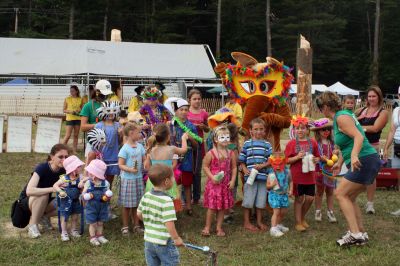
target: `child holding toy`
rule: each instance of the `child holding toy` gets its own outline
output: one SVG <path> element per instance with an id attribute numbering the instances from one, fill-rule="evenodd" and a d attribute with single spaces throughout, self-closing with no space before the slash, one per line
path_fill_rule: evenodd
<path id="1" fill-rule="evenodd" d="M 106 180 L 105 175 L 107 167 L 105 163 L 98 159 L 96 159 L 91 161 L 89 165 L 85 168 L 90 178 L 85 184 L 82 192 L 84 200 L 87 201 L 85 207 L 85 215 L 86 221 L 89 226 L 90 243 L 95 246 L 98 246 L 109 242 L 103 235 L 103 223 L 109 220 L 109 202 L 113 194 L 110 188 L 110 183 Z"/>
<path id="2" fill-rule="evenodd" d="M 263 231 L 267 230 L 267 225 L 264 224 L 262 220 L 262 210 L 266 207 L 267 197 L 267 193 L 266 184 L 269 164 L 268 159 L 272 152 L 272 145 L 264 139 L 265 135 L 265 122 L 259 118 L 255 118 L 250 123 L 250 129 L 251 139 L 244 142 L 239 158 L 240 163 L 245 177 L 245 182 L 244 186 L 242 207 L 244 208 L 244 229 L 254 232 L 259 230 Z M 250 222 L 250 211 L 256 206 L 256 211 L 257 227 Z"/>
<path id="3" fill-rule="evenodd" d="M 156 164 L 151 166 L 148 173 L 149 179 L 154 185 L 153 189 L 145 194 L 141 200 L 137 212 L 138 217 L 143 221 L 145 229 L 144 233 L 145 247 L 145 256 L 147 265 L 179 265 L 179 252 L 176 247 L 185 245 L 177 233 L 174 222 L 177 220 L 173 202 L 171 197 L 165 192 L 172 188 L 174 181 L 172 168 L 164 164 Z"/>
<path id="4" fill-rule="evenodd" d="M 118 162 L 121 173 L 120 190 L 118 199 L 118 203 L 122 206 L 122 225 L 121 232 L 124 236 L 129 234 L 129 217 L 131 217 L 133 226 L 133 232 L 142 233 L 143 231 L 140 226 L 140 222 L 136 214 L 138 205 L 144 193 L 143 174 L 143 163 L 145 159 L 145 148 L 138 142 L 141 138 L 141 129 L 138 125 L 128 122 L 123 129 L 123 133 L 127 140 L 120 150 L 118 156 Z"/>
<path id="5" fill-rule="evenodd" d="M 301 232 L 306 230 L 309 226 L 305 219 L 307 213 L 313 202 L 315 194 L 315 165 L 319 160 L 319 155 L 318 146 L 315 140 L 309 138 L 309 118 L 298 115 L 293 117 L 291 122 L 294 128 L 295 139 L 289 141 L 286 146 L 285 155 L 288 159 L 288 164 L 290 164 L 291 175 L 293 180 L 293 194 L 295 197 L 294 209 L 295 215 L 295 223 L 296 221 L 295 229 Z"/>
<path id="6" fill-rule="evenodd" d="M 328 209 L 327 212 L 328 221 L 332 223 L 338 222 L 336 218 L 333 211 L 333 202 L 334 190 L 336 186 L 336 181 L 323 175 L 321 165 L 325 163 L 327 167 L 332 167 L 333 165 L 338 159 L 337 155 L 338 151 L 335 149 L 331 132 L 332 132 L 333 123 L 326 118 L 324 118 L 314 121 L 313 126 L 309 129 L 314 132 L 315 140 L 317 141 L 320 158 L 320 163 L 316 165 L 316 177 L 315 214 L 315 221 L 322 221 L 322 214 L 321 209 L 323 196 L 325 191 Z"/>
<path id="7" fill-rule="evenodd" d="M 210 236 L 210 229 L 215 214 L 217 217 L 216 232 L 217 236 L 224 237 L 225 233 L 222 227 L 225 211 L 233 207 L 234 203 L 232 189 L 234 188 L 237 172 L 236 157 L 234 152 L 227 149 L 227 147 L 230 141 L 229 129 L 223 125 L 214 129 L 214 147 L 205 156 L 203 162 L 203 168 L 204 172 L 207 177 L 207 181 L 204 193 L 204 207 L 207 208 L 206 223 L 202 233 L 203 236 Z"/>
<path id="8" fill-rule="evenodd" d="M 70 239 L 67 230 L 67 222 L 70 216 L 71 218 L 71 236 L 76 237 L 80 237 L 80 234 L 77 229 L 77 223 L 79 215 L 82 213 L 82 207 L 80 201 L 80 191 L 83 186 L 83 182 L 81 182 L 81 177 L 80 173 L 84 164 L 79 158 L 74 155 L 67 157 L 63 162 L 63 166 L 67 174 L 61 176 L 59 180 L 52 187 L 57 191 L 59 199 L 58 201 L 59 215 L 59 220 L 61 228 L 61 241 L 69 241 Z"/>
<path id="9" fill-rule="evenodd" d="M 291 179 L 290 172 L 288 168 L 286 168 L 286 159 L 281 153 L 276 153 L 269 157 L 269 161 L 272 167 L 273 171 L 268 176 L 267 182 L 268 196 L 268 202 L 270 206 L 273 210 L 273 214 L 271 218 L 271 222 L 270 235 L 274 237 L 280 237 L 284 235 L 284 233 L 288 232 L 289 228 L 285 227 L 282 223 L 283 218 L 286 216 L 289 204 L 288 194 L 292 194 L 292 184 Z"/>

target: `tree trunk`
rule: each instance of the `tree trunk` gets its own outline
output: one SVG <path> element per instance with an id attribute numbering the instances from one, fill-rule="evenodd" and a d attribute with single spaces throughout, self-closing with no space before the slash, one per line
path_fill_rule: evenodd
<path id="1" fill-rule="evenodd" d="M 367 19 L 368 35 L 368 43 L 369 53 L 371 56 L 372 52 L 372 48 L 371 41 L 372 43 L 371 36 L 371 28 L 369 14 L 368 9 L 367 11 Z"/>
<path id="2" fill-rule="evenodd" d="M 373 54 L 372 75 L 372 84 L 377 85 L 379 84 L 379 66 L 378 62 L 379 58 L 379 40 L 380 20 L 380 0 L 376 0 L 376 9 L 375 24 L 374 41 Z"/>
<path id="3" fill-rule="evenodd" d="M 29 29 L 31 29 L 32 13 L 32 0 L 29 0 L 29 4 L 28 15 L 28 25 Z"/>
<path id="4" fill-rule="evenodd" d="M 155 39 L 155 9 L 156 11 L 155 6 L 156 5 L 155 0 L 152 1 L 152 5 L 151 22 L 151 31 L 150 42 L 153 43 Z"/>
<path id="5" fill-rule="evenodd" d="M 218 0 L 217 15 L 217 27 L 216 44 L 216 54 L 217 62 L 220 58 L 220 45 L 221 27 L 221 16 L 222 0 Z"/>
<path id="6" fill-rule="evenodd" d="M 267 56 L 271 56 L 272 55 L 271 48 L 271 35 L 270 18 L 270 0 L 266 0 L 266 29 L 267 47 Z"/>
<path id="7" fill-rule="evenodd" d="M 308 41 L 300 34 L 300 44 L 297 50 L 297 59 L 296 57 L 297 65 L 297 101 L 296 106 L 297 114 L 303 114 L 308 117 L 312 116 L 311 115 L 312 97 L 312 92 L 311 88 L 312 84 L 312 50 Z"/>
<path id="8" fill-rule="evenodd" d="M 74 5 L 72 1 L 71 2 L 70 10 L 69 23 L 69 39 L 73 39 L 74 35 Z"/>
<path id="9" fill-rule="evenodd" d="M 104 18 L 103 27 L 103 40 L 107 41 L 107 35 L 108 21 L 108 17 L 109 5 L 109 1 L 106 1 L 106 5 Z"/>

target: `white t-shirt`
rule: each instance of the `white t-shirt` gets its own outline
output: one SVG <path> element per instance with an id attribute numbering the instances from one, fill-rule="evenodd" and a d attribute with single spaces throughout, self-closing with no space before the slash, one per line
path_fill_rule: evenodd
<path id="1" fill-rule="evenodd" d="M 392 122 L 394 126 L 396 129 L 394 136 L 394 139 L 396 143 L 400 143 L 400 107 L 396 107 L 393 112 L 392 117 Z"/>

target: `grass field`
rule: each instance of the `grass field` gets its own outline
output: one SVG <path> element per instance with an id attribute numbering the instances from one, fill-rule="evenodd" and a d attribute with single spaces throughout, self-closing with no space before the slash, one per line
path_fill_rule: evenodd
<path id="1" fill-rule="evenodd" d="M 338 210 L 339 224 L 330 224 L 325 220 L 320 223 L 313 222 L 313 211 L 309 212 L 308 219 L 311 227 L 306 233 L 298 233 L 293 230 L 293 219 L 292 206 L 285 222 L 292 230 L 280 239 L 272 239 L 268 233 L 248 233 L 241 228 L 241 220 L 242 216 L 240 207 L 235 208 L 234 225 L 224 225 L 228 236 L 220 239 L 215 236 L 208 238 L 201 238 L 200 232 L 204 224 L 204 208 L 195 205 L 195 213 L 193 217 L 189 217 L 183 214 L 178 215 L 177 229 L 185 241 L 199 245 L 208 245 L 213 250 L 218 252 L 218 265 L 379 265 L 399 265 L 400 235 L 400 219 L 392 217 L 388 213 L 400 207 L 399 191 L 378 190 L 376 201 L 377 214 L 373 216 L 365 216 L 365 224 L 371 239 L 369 246 L 344 249 L 335 246 L 335 239 L 346 231 L 345 221 Z M 96 248 L 90 245 L 86 234 L 81 239 L 67 243 L 62 243 L 56 230 L 44 233 L 40 239 L 33 240 L 28 238 L 26 231 L 13 228 L 10 222 L 9 213 L 12 201 L 16 199 L 18 194 L 26 182 L 32 170 L 37 163 L 45 160 L 46 156 L 42 154 L 28 153 L 14 154 L 16 153 L 0 154 L 0 179 L 3 185 L 0 189 L 0 265 L 68 265 L 72 263 L 78 265 L 144 265 L 143 238 L 132 234 L 128 237 L 123 237 L 120 232 L 120 219 L 118 218 L 106 224 L 105 234 L 110 240 L 109 244 Z M 208 261 L 207 255 L 183 248 L 180 249 L 182 265 L 206 265 Z M 362 196 L 359 201 L 363 206 L 366 196 Z M 51 221 L 56 225 L 56 218 Z"/>

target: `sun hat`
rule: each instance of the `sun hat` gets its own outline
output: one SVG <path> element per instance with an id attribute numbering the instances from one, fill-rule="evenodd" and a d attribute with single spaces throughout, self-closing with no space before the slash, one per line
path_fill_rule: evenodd
<path id="1" fill-rule="evenodd" d="M 313 122 L 312 121 L 312 126 L 310 128 L 311 131 L 315 131 L 330 127 L 331 129 L 333 126 L 333 122 L 330 120 L 326 118 L 323 118 L 316 120 Z"/>
<path id="2" fill-rule="evenodd" d="M 140 96 L 141 93 L 145 87 L 142 85 L 137 86 L 134 90 L 136 93 L 136 94 Z"/>
<path id="3" fill-rule="evenodd" d="M 101 94 L 105 95 L 105 96 L 113 93 L 111 89 L 112 87 L 109 81 L 107 80 L 100 80 L 96 83 L 95 88 L 100 91 Z"/>
<path id="4" fill-rule="evenodd" d="M 174 116 L 175 112 L 175 111 L 184 106 L 189 106 L 189 103 L 185 100 L 181 98 L 175 97 L 169 97 L 164 103 L 164 105 Z"/>
<path id="5" fill-rule="evenodd" d="M 216 111 L 214 115 L 211 115 L 208 119 L 208 123 L 209 127 L 213 129 L 220 125 L 224 123 L 224 122 L 233 123 L 237 126 L 240 126 L 240 124 L 236 117 L 231 109 L 224 107 Z"/>
<path id="6" fill-rule="evenodd" d="M 105 174 L 107 167 L 107 165 L 102 161 L 98 159 L 95 159 L 91 161 L 89 165 L 85 168 L 87 172 L 102 180 L 105 180 Z"/>
<path id="7" fill-rule="evenodd" d="M 63 161 L 63 166 L 65 170 L 67 175 L 74 171 L 79 167 L 85 164 L 85 163 L 80 160 L 77 156 L 73 155 L 71 156 L 70 156 Z"/>
<path id="8" fill-rule="evenodd" d="M 398 89 L 398 94 L 400 94 L 400 85 Z"/>

